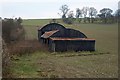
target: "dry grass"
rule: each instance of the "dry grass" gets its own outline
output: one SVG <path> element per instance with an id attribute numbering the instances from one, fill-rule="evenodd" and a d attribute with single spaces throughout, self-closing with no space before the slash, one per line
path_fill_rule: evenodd
<path id="1" fill-rule="evenodd" d="M 5 78 L 6 78 L 11 76 L 10 69 L 9 68 L 11 64 L 9 63 L 11 63 L 10 59 L 10 55 L 8 51 L 7 47 L 3 39 L 2 42 L 2 50 L 3 48 L 2 57 L 2 77 Z"/>
<path id="2" fill-rule="evenodd" d="M 48 50 L 46 45 L 42 45 L 39 41 L 38 43 L 38 40 L 24 40 L 22 41 L 18 41 L 20 42 L 10 44 L 8 47 L 9 53 L 13 55 L 16 54 L 14 55 L 19 55 L 28 54 L 38 51 L 44 51 Z"/>

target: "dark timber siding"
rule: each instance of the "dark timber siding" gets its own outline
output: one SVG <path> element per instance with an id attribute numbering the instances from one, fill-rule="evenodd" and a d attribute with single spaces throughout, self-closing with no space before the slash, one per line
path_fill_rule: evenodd
<path id="1" fill-rule="evenodd" d="M 77 30 L 71 29 L 67 29 L 66 32 L 67 37 L 72 38 L 87 38 L 87 36 L 81 32 Z"/>
<path id="2" fill-rule="evenodd" d="M 55 51 L 59 52 L 60 50 L 60 52 L 65 51 L 94 51 L 95 49 L 95 41 L 93 40 L 89 41 L 85 40 L 86 41 L 82 40 L 69 40 L 71 41 L 65 40 L 56 40 L 58 41 L 54 41 L 51 43 L 55 45 L 54 46 L 52 45 L 50 46 L 55 48 L 54 49 L 50 49 L 51 51 Z"/>

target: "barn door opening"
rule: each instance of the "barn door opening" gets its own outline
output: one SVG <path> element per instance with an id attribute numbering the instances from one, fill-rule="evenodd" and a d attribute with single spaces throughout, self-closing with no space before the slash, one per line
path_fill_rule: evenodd
<path id="1" fill-rule="evenodd" d="M 46 32 L 44 32 L 42 30 L 41 35 L 42 35 Z"/>
<path id="2" fill-rule="evenodd" d="M 44 38 L 44 43 L 47 44 L 49 44 L 49 39 L 47 37 L 45 40 Z"/>
<path id="3" fill-rule="evenodd" d="M 52 51 L 56 52 L 55 51 L 55 43 L 52 43 Z"/>

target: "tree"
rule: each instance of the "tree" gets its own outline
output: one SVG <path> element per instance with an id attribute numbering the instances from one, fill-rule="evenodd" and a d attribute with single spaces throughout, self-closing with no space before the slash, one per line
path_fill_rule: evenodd
<path id="1" fill-rule="evenodd" d="M 91 19 L 92 24 L 94 22 L 94 18 L 92 17 L 95 17 L 97 15 L 97 11 L 94 7 L 90 7 L 89 10 L 89 15 Z"/>
<path id="2" fill-rule="evenodd" d="M 119 17 L 120 15 L 120 9 L 118 9 L 117 11 L 116 9 L 115 16 Z"/>
<path id="3" fill-rule="evenodd" d="M 117 23 L 119 21 L 120 23 L 120 9 L 119 9 L 115 11 L 115 17 Z"/>
<path id="4" fill-rule="evenodd" d="M 110 14 L 114 11 L 108 8 L 104 8 L 101 10 L 100 11 L 101 14 L 99 16 L 103 19 L 101 20 L 105 22 L 103 23 L 107 23 L 107 18 L 111 15 L 113 14 Z"/>
<path id="5" fill-rule="evenodd" d="M 76 20 L 77 18 L 80 23 L 81 21 L 82 20 L 78 18 L 82 17 L 82 9 L 81 11 L 78 7 L 76 10 Z"/>
<path id="6" fill-rule="evenodd" d="M 69 11 L 68 16 L 68 18 L 74 18 L 74 14 L 73 11 Z"/>
<path id="7" fill-rule="evenodd" d="M 6 19 L 2 20 L 2 37 L 5 41 L 5 42 L 9 43 L 10 41 L 10 36 L 12 29 L 15 29 L 15 24 L 13 19 L 9 19 L 5 18 Z"/>
<path id="8" fill-rule="evenodd" d="M 78 7 L 76 10 L 76 18 L 80 18 L 78 17 L 82 16 L 82 9 L 81 11 Z"/>
<path id="9" fill-rule="evenodd" d="M 60 8 L 60 9 L 62 13 L 62 19 L 65 19 L 66 17 L 67 12 L 68 14 L 69 9 L 67 5 L 62 5 Z"/>
<path id="10" fill-rule="evenodd" d="M 87 13 L 89 8 L 87 7 L 83 7 L 82 9 L 82 13 L 84 17 L 84 23 L 86 23 L 86 19 Z"/>
<path id="11" fill-rule="evenodd" d="M 22 22 L 22 18 L 20 16 L 17 20 L 18 24 L 21 24 Z"/>
<path id="12" fill-rule="evenodd" d="M 107 17 L 107 23 L 113 23 L 114 21 L 114 16 L 111 14 L 107 14 L 106 19 Z"/>
<path id="13" fill-rule="evenodd" d="M 68 24 L 72 24 L 74 21 L 74 15 L 73 11 L 69 11 L 67 21 Z"/>
<path id="14" fill-rule="evenodd" d="M 12 39 L 13 42 L 13 40 L 16 41 L 20 39 L 23 39 L 24 37 L 24 31 L 25 33 L 23 26 L 20 24 L 18 24 L 18 22 L 21 23 L 22 21 L 20 19 L 14 18 L 16 19 L 8 18 L 4 18 L 2 21 L 2 37 L 5 41 L 6 43 L 10 43 Z M 19 21 L 16 21 L 17 20 Z"/>

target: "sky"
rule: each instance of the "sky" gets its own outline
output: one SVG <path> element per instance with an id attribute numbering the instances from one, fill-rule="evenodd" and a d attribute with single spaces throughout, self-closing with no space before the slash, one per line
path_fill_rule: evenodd
<path id="1" fill-rule="evenodd" d="M 95 7 L 98 11 L 104 8 L 109 8 L 113 10 L 113 14 L 118 8 L 118 4 L 119 0 L 0 0 L 0 16 L 2 16 L 2 18 L 11 18 L 20 17 L 24 19 L 41 19 L 54 18 L 58 18 L 62 17 L 57 13 L 61 13 L 61 11 L 59 10 L 61 6 L 65 4 L 68 5 L 69 9 L 74 11 L 74 15 L 76 11 L 76 8 L 78 8 L 82 9 L 84 7 Z"/>

